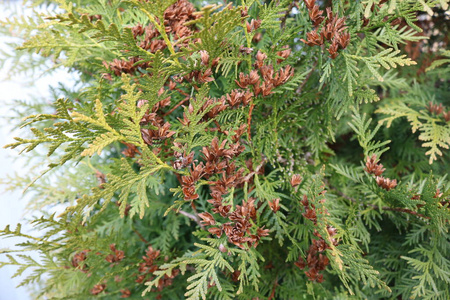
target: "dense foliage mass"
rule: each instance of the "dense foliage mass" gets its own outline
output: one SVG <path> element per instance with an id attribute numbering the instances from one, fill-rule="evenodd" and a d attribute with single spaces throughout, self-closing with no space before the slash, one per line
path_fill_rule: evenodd
<path id="1" fill-rule="evenodd" d="M 16 265 L 19 273 L 32 270 L 22 284 L 40 283 L 34 298 L 49 299 L 366 299 L 450 299 L 450 184 L 448 180 L 450 135 L 449 51 L 445 50 L 448 40 L 448 4 L 446 0 L 278 1 L 247 0 L 231 1 L 143 0 L 40 0 L 33 5 L 45 8 L 29 18 L 14 17 L 1 22 L 2 30 L 24 39 L 15 54 L 3 61 L 14 61 L 16 72 L 63 67 L 80 77 L 75 87 L 53 86 L 54 101 L 18 102 L 14 110 L 26 117 L 15 141 L 5 147 L 29 152 L 30 162 L 49 163 L 38 177 L 11 177 L 3 181 L 13 187 L 26 187 L 32 198 L 29 209 L 44 215 L 32 221 L 36 235 L 22 234 L 20 226 L 4 228 L 0 235 L 24 238 L 18 249 L 3 250 L 1 266 Z M 65 212 L 49 215 L 47 210 L 64 205 Z M 34 259 L 23 251 L 38 251 L 41 259 Z"/>

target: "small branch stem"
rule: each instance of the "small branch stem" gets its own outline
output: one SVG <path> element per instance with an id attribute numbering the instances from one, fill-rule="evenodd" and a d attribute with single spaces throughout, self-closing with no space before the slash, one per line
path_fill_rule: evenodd
<path id="1" fill-rule="evenodd" d="M 310 71 L 307 75 L 305 79 L 304 79 L 302 83 L 297 90 L 298 95 L 299 94 L 303 91 L 302 90 L 308 81 L 310 77 L 315 69 L 318 63 L 318 60 L 316 60 L 313 66 Z"/>
<path id="2" fill-rule="evenodd" d="M 255 105 L 253 101 L 253 99 L 252 98 L 249 110 L 248 122 L 247 127 L 247 132 L 249 141 L 251 141 L 251 127 L 252 113 Z"/>
<path id="3" fill-rule="evenodd" d="M 187 97 L 181 101 L 173 107 L 173 108 L 163 115 L 163 117 L 169 115 L 175 110 L 183 104 L 188 100 L 191 98 Z"/>
<path id="4" fill-rule="evenodd" d="M 195 221 L 202 229 L 206 230 L 204 226 L 202 225 L 198 216 L 184 211 L 182 210 L 180 210 L 177 212 Z"/>
<path id="5" fill-rule="evenodd" d="M 275 295 L 276 288 L 278 285 L 278 275 L 275 280 L 275 282 L 273 286 L 272 291 L 268 299 L 269 300 L 270 300 L 274 299 Z"/>
<path id="6" fill-rule="evenodd" d="M 296 4 L 297 0 L 295 0 L 291 2 L 287 9 L 285 13 L 280 19 L 281 20 L 280 27 L 282 30 L 285 27 L 287 18 L 292 9 Z"/>
<path id="7" fill-rule="evenodd" d="M 370 207 L 376 210 L 393 211 L 403 212 L 412 215 L 426 219 L 430 219 L 430 217 L 426 216 L 415 211 L 409 209 L 403 208 L 394 207 L 394 208 L 385 206 L 381 207 L 378 206 L 373 204 L 362 203 L 365 207 Z M 356 203 L 358 202 L 355 198 L 350 197 L 339 191 L 335 190 L 338 195 L 346 199 L 351 201 L 352 203 Z"/>
<path id="8" fill-rule="evenodd" d="M 408 213 L 408 214 L 423 218 L 428 219 L 430 219 L 430 217 L 428 217 L 415 211 L 409 209 L 403 208 L 397 208 L 385 207 L 381 207 L 381 211 L 382 210 L 395 211 Z M 379 206 L 368 204 L 368 206 L 372 207 L 375 209 L 379 210 L 380 208 Z"/>
<path id="9" fill-rule="evenodd" d="M 225 131 L 222 130 L 220 125 L 217 120 L 212 121 L 214 122 L 217 127 L 216 131 L 217 129 L 217 131 L 226 135 L 228 135 L 228 133 L 229 132 Z M 215 128 L 210 128 L 213 129 Z"/>
<path id="10" fill-rule="evenodd" d="M 179 93 L 187 97 L 190 97 L 190 95 L 182 90 L 178 88 L 175 88 Z"/>
<path id="11" fill-rule="evenodd" d="M 264 157 L 260 165 L 257 166 L 255 170 L 251 172 L 245 177 L 244 178 L 243 182 L 248 182 L 251 178 L 252 177 L 259 172 L 264 165 L 266 161 L 266 160 Z"/>
<path id="12" fill-rule="evenodd" d="M 137 229 L 133 228 L 133 232 L 135 232 L 137 234 L 141 241 L 145 243 L 145 244 L 149 244 L 149 243 L 142 235 Z"/>

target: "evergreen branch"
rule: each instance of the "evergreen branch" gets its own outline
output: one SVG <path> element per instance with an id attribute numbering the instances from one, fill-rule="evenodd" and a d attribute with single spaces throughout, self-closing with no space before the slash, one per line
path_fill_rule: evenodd
<path id="1" fill-rule="evenodd" d="M 307 83 L 312 74 L 317 66 L 318 62 L 318 60 L 316 60 L 313 65 L 312 67 L 307 74 L 304 80 L 303 80 L 301 85 L 300 85 L 296 91 L 300 95 L 304 87 Z"/>
<path id="2" fill-rule="evenodd" d="M 376 55 L 371 57 L 363 57 L 355 55 L 347 55 L 347 57 L 362 61 L 364 62 L 369 70 L 375 77 L 379 81 L 384 81 L 383 76 L 379 73 L 377 69 L 381 66 L 388 70 L 392 68 L 396 68 L 398 65 L 403 66 L 408 66 L 417 64 L 409 58 L 404 58 L 407 56 L 405 55 L 396 56 L 400 53 L 400 50 L 396 50 L 389 48 L 380 52 Z"/>
<path id="3" fill-rule="evenodd" d="M 350 201 L 355 204 L 361 204 L 365 207 L 369 207 L 373 209 L 381 212 L 386 211 L 391 211 L 402 212 L 418 217 L 425 219 L 431 219 L 431 217 L 423 215 L 423 214 L 417 212 L 410 209 L 397 207 L 391 207 L 383 206 L 381 207 L 374 204 L 366 203 L 362 203 L 351 197 L 336 189 L 333 190 L 340 196 Z"/>
<path id="4" fill-rule="evenodd" d="M 388 147 L 384 147 L 392 141 L 389 140 L 383 142 L 379 141 L 375 142 L 373 139 L 380 128 L 382 124 L 378 124 L 373 130 L 369 130 L 370 122 L 371 124 L 372 119 L 368 119 L 366 122 L 366 115 L 361 116 L 354 111 L 353 120 L 350 124 L 350 121 L 348 124 L 355 132 L 357 134 L 360 145 L 363 149 L 366 157 L 370 156 L 374 154 L 380 157 L 382 153 L 390 149 Z"/>
<path id="5" fill-rule="evenodd" d="M 449 69 L 450 61 L 450 50 L 445 50 L 443 49 L 440 51 L 444 57 L 448 57 L 446 58 L 438 59 L 433 61 L 431 65 L 426 69 L 426 72 L 433 70 L 441 66 L 446 65 L 447 65 L 447 69 Z"/>
<path id="6" fill-rule="evenodd" d="M 439 120 L 427 114 L 424 110 L 418 111 L 408 106 L 404 103 L 396 101 L 378 109 L 376 112 L 385 114 L 390 116 L 381 120 L 380 123 L 387 122 L 386 126 L 390 127 L 393 121 L 399 118 L 406 117 L 412 127 L 412 132 L 420 131 L 419 140 L 425 141 L 421 146 L 430 148 L 425 154 L 430 156 L 429 161 L 430 165 L 434 160 L 438 160 L 436 155 L 442 156 L 443 154 L 440 148 L 449 149 L 450 143 L 450 127 L 447 125 L 441 125 Z"/>
<path id="7" fill-rule="evenodd" d="M 166 33 L 165 26 L 163 23 L 159 24 L 164 21 L 164 11 L 170 6 L 176 2 L 176 0 L 164 1 L 159 0 L 150 2 L 145 1 L 131 0 L 127 0 L 127 2 L 131 3 L 137 6 L 141 11 L 145 13 L 145 14 L 161 35 L 169 49 L 170 53 L 175 56 L 175 50 L 173 45 Z"/>

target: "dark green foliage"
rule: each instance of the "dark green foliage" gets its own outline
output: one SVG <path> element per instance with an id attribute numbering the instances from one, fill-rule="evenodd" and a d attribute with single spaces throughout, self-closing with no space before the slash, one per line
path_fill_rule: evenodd
<path id="1" fill-rule="evenodd" d="M 31 172 L 29 178 L 11 176 L 2 181 L 11 189 L 27 187 L 32 197 L 30 210 L 43 216 L 32 221 L 36 235 L 22 234 L 20 225 L 0 230 L 0 236 L 24 238 L 15 250 L 3 250 L 0 266 L 17 265 L 17 276 L 28 270 L 32 271 L 22 284 L 40 284 L 36 299 L 263 299 L 450 299 L 450 184 L 448 180 L 450 135 L 448 51 L 435 52 L 436 45 L 444 48 L 448 4 L 445 0 L 291 1 L 234 0 L 227 5 L 205 5 L 204 1 L 144 1 L 138 0 L 48 1 L 34 3 L 54 10 L 29 18 L 13 18 L 0 23 L 24 40 L 12 58 L 17 72 L 36 70 L 51 61 L 52 68 L 63 66 L 80 76 L 75 88 L 53 87 L 53 104 L 17 102 L 17 118 L 26 117 L 20 125 L 19 137 L 5 148 L 16 148 L 48 166 L 42 174 Z M 22 58 L 37 52 L 40 58 L 26 66 Z M 49 216 L 46 210 L 64 205 L 64 211 Z M 39 253 L 41 259 L 35 260 L 26 252 Z M 325 11 L 315 15 L 315 8 Z"/>

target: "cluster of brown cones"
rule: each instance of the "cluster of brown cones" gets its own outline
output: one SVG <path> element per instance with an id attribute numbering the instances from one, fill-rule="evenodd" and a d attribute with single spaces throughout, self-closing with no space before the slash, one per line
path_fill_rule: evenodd
<path id="1" fill-rule="evenodd" d="M 329 259 L 324 253 L 326 249 L 331 249 L 330 245 L 337 246 L 338 240 L 334 237 L 337 233 L 336 229 L 331 226 L 327 226 L 328 237 L 322 237 L 316 229 L 313 234 L 319 239 L 313 239 L 311 244 L 307 252 L 306 261 L 301 255 L 295 263 L 295 265 L 301 269 L 309 268 L 305 271 L 305 275 L 312 281 L 323 282 L 323 275 L 319 272 L 324 270 L 329 263 Z M 314 225 L 317 225 L 317 215 L 321 213 L 324 214 L 329 214 L 326 210 L 318 212 L 314 204 L 310 203 L 310 202 L 305 194 L 300 204 L 304 207 L 305 211 L 302 215 L 307 219 L 313 222 Z"/>
<path id="2" fill-rule="evenodd" d="M 436 115 L 442 115 L 447 123 L 448 122 L 450 121 L 450 110 L 446 111 L 444 111 L 445 107 L 444 107 L 441 102 L 439 105 L 431 103 L 430 101 L 429 103 L 426 107 L 429 112 Z"/>
<path id="3" fill-rule="evenodd" d="M 308 10 L 310 18 L 315 28 L 315 29 L 307 33 L 307 40 L 300 39 L 309 46 L 323 46 L 327 40 L 329 44 L 328 51 L 330 55 L 330 58 L 335 59 L 338 55 L 338 49 L 345 49 L 348 45 L 350 41 L 350 35 L 346 28 L 348 28 L 345 23 L 345 18 L 338 18 L 332 11 L 331 7 L 327 7 L 326 12 L 326 19 L 323 15 L 323 11 L 319 10 L 319 6 L 315 4 L 315 0 L 304 0 L 306 6 Z M 321 29 L 319 33 L 319 28 Z"/>
<path id="4" fill-rule="evenodd" d="M 366 165 L 365 170 L 368 174 L 372 174 L 375 175 L 377 185 L 384 189 L 388 191 L 396 187 L 397 185 L 397 181 L 396 179 L 392 180 L 388 178 L 385 178 L 381 176 L 384 171 L 383 165 L 378 163 L 378 161 L 377 157 L 374 153 L 371 157 L 367 157 Z"/>

